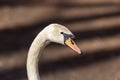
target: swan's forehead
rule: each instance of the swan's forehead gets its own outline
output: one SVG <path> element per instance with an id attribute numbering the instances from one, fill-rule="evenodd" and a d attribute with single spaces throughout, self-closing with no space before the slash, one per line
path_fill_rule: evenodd
<path id="1" fill-rule="evenodd" d="M 59 24 L 54 24 L 54 27 L 55 31 L 64 32 L 65 33 L 72 34 L 71 31 L 64 26 Z"/>

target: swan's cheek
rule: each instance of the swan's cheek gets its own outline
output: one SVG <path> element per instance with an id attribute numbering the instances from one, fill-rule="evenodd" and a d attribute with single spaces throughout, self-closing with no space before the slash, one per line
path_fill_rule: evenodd
<path id="1" fill-rule="evenodd" d="M 60 44 L 64 44 L 64 40 L 63 36 L 60 35 L 58 36 L 53 35 L 55 36 L 51 35 L 49 35 L 48 40 L 51 42 L 59 43 Z"/>

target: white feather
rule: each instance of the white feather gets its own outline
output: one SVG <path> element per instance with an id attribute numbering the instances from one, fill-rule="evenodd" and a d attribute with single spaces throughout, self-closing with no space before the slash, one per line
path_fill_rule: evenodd
<path id="1" fill-rule="evenodd" d="M 64 44 L 64 38 L 62 34 L 59 34 L 62 32 L 70 34 L 72 34 L 71 31 L 70 31 L 65 27 L 59 24 L 51 24 L 49 25 L 42 30 L 37 36 L 32 43 L 29 50 L 27 60 L 27 71 L 28 79 L 31 80 L 40 80 L 39 72 L 38 67 L 39 56 L 43 53 L 42 52 L 43 48 L 49 43 L 52 42 L 61 43 L 59 44 Z"/>

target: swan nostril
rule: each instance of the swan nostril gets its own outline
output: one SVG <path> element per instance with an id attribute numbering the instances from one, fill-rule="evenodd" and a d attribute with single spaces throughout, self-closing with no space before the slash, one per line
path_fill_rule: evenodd
<path id="1" fill-rule="evenodd" d="M 71 39 L 71 42 L 74 46 L 74 43 Z"/>

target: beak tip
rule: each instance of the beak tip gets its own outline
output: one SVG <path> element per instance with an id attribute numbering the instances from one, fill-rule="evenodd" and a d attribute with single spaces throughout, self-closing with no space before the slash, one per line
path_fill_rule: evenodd
<path id="1" fill-rule="evenodd" d="M 79 51 L 76 52 L 81 55 L 82 53 L 80 49 Z"/>
<path id="2" fill-rule="evenodd" d="M 78 54 L 82 54 L 80 50 L 78 53 Z"/>

